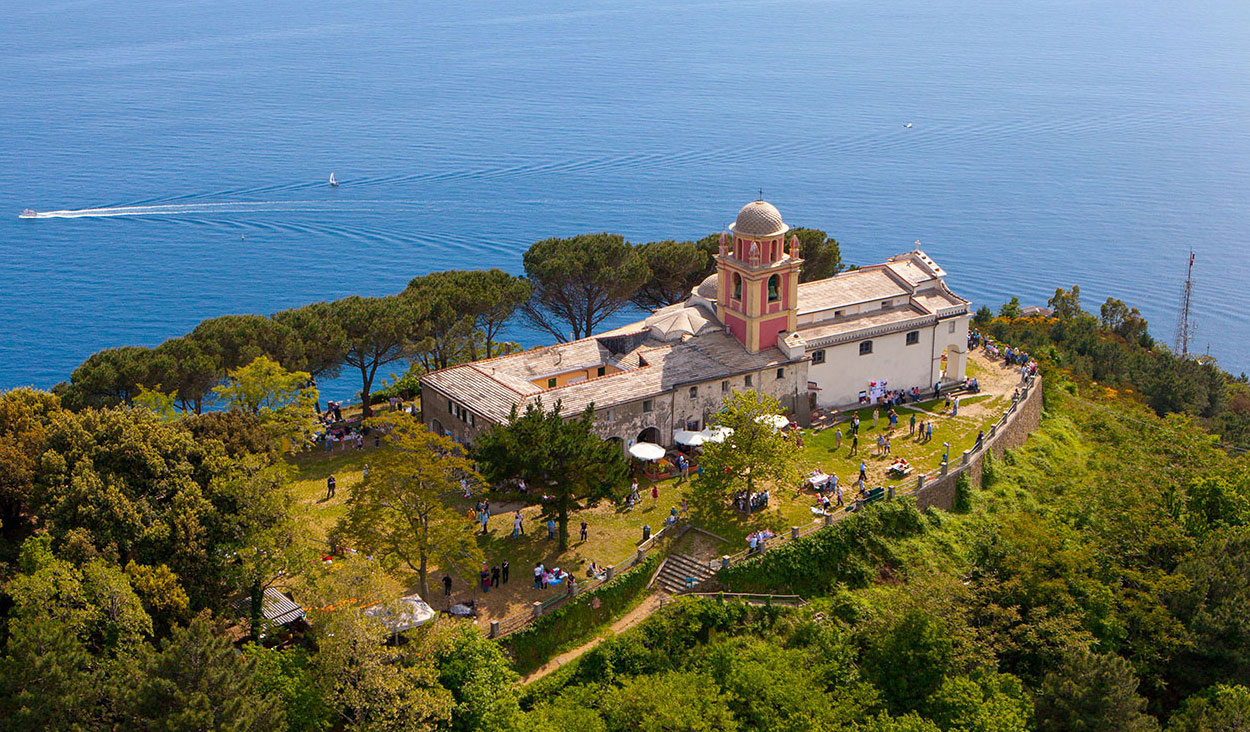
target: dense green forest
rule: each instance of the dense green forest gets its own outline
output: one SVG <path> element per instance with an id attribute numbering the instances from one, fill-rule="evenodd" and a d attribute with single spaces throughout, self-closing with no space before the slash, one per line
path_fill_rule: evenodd
<path id="1" fill-rule="evenodd" d="M 604 643 L 579 661 L 525 690 L 525 702 L 542 718 L 587 729 L 1140 730 L 1241 730 L 1250 720 L 1250 624 L 1244 610 L 1250 598 L 1250 484 L 1246 458 L 1225 451 L 1192 419 L 1178 415 L 1162 418 L 1123 396 L 1084 392 L 1058 375 L 1047 381 L 1045 426 L 1024 447 L 987 466 L 985 481 L 964 512 L 918 511 L 907 501 L 894 501 L 721 573 L 732 590 L 801 592 L 811 604 L 801 609 L 753 608 L 710 601 L 682 601 L 638 629 Z"/>
<path id="2" fill-rule="evenodd" d="M 0 729 L 281 730 L 1040 730 L 1244 730 L 1250 720 L 1250 495 L 1250 399 L 1244 377 L 1232 378 L 1207 361 L 1178 358 L 1151 339 L 1139 314 L 1115 300 L 1087 315 L 1075 289 L 1055 293 L 1055 318 L 1019 317 L 1012 304 L 977 317 L 983 335 L 1026 349 L 1043 364 L 1044 422 L 1024 447 L 986 463 L 982 487 L 963 486 L 957 511 L 919 510 L 906 498 L 889 501 L 719 574 L 725 590 L 799 593 L 808 604 L 793 609 L 683 598 L 540 680 L 524 686 L 504 647 L 467 622 L 444 619 L 397 637 L 359 611 L 359 598 L 385 594 L 387 570 L 363 558 L 320 565 L 289 494 L 289 432 L 307 409 L 304 382 L 258 356 L 272 352 L 287 368 L 308 371 L 350 356 L 354 302 L 334 315 L 280 315 L 197 329 L 204 377 L 196 393 L 222 408 L 200 414 L 192 401 L 174 410 L 173 397 L 98 361 L 55 394 L 20 388 L 0 395 Z M 428 358 L 460 359 L 520 307 L 542 307 L 514 292 L 498 312 L 473 314 L 474 322 L 397 336 L 380 325 L 370 338 L 399 338 L 409 354 L 417 334 Z M 234 601 L 298 583 L 312 624 L 307 636 L 287 642 L 259 619 L 259 606 Z M 264 400 L 246 388 L 268 367 Z M 446 294 L 437 281 L 422 280 L 413 287 Z M 641 255 L 606 241 L 622 260 Z"/>

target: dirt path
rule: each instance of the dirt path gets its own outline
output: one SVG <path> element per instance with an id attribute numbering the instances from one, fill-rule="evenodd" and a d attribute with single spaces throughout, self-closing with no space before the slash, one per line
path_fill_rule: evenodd
<path id="1" fill-rule="evenodd" d="M 640 623 L 661 607 L 664 602 L 665 596 L 659 592 L 648 596 L 636 607 L 613 623 L 610 627 L 611 634 L 618 634 Z M 574 660 L 597 646 L 607 637 L 607 633 L 602 633 L 597 637 L 579 647 L 562 654 L 554 658 L 522 679 L 524 685 L 542 678 L 569 662 Z"/>

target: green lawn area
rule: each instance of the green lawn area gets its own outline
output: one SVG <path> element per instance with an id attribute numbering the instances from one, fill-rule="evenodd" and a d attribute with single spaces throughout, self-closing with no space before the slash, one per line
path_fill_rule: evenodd
<path id="1" fill-rule="evenodd" d="M 570 547 L 561 555 L 538 519 L 538 506 L 523 507 L 525 536 L 512 538 L 512 512 L 517 503 L 492 499 L 493 509 L 507 511 L 492 517 L 488 534 L 478 539 L 490 564 L 510 561 L 512 578 L 509 585 L 480 598 L 473 586 L 475 578 L 454 578 L 455 601 L 468 597 L 483 600 L 490 616 L 498 617 L 522 610 L 529 604 L 564 591 L 562 586 L 543 591 L 532 591 L 532 567 L 538 562 L 572 572 L 581 580 L 590 559 L 602 565 L 619 563 L 631 555 L 641 541 L 643 524 L 649 524 L 654 534 L 662 528 L 671 506 L 678 505 L 691 484 L 671 479 L 660 483 L 660 500 L 653 508 L 649 482 L 642 483 L 643 500 L 631 510 L 606 500 L 570 518 Z M 943 399 L 898 408 L 899 424 L 892 436 L 893 455 L 907 458 L 919 473 L 939 469 L 944 442 L 951 442 L 950 459 L 953 464 L 974 444 L 978 430 L 988 430 L 1009 403 L 1009 397 L 984 394 L 962 398 L 960 417 L 950 418 Z M 307 454 L 292 459 L 297 472 L 292 488 L 313 537 L 324 540 L 345 511 L 345 503 L 375 448 Z M 885 470 L 892 458 L 875 456 L 876 437 L 889 427 L 884 409 L 874 429 L 871 407 L 860 410 L 860 456 L 850 457 L 849 423 L 841 423 L 842 445 L 836 448 L 835 427 L 820 432 L 802 431 L 804 443 L 800 458 L 805 472 L 816 468 L 839 476 L 846 496 L 851 494 L 861 458 L 868 466 L 869 486 L 904 484 L 886 477 Z M 794 485 L 772 490 L 771 508 L 748 517 L 730 509 L 700 512 L 692 502 L 693 524 L 728 540 L 715 553 L 733 553 L 745 548 L 745 535 L 764 525 L 778 532 L 810 523 L 815 517 L 809 509 L 816 504 L 811 491 L 797 492 Z M 933 440 L 922 444 L 908 437 L 908 422 L 913 413 L 919 419 L 936 419 Z M 466 515 L 475 501 L 458 494 L 446 496 L 448 505 Z M 443 608 L 439 573 L 430 574 L 433 606 Z M 415 575 L 405 570 L 394 579 L 409 590 L 417 585 Z M 334 474 L 338 495 L 326 500 L 326 477 Z M 589 523 L 589 541 L 577 540 L 582 519 Z"/>

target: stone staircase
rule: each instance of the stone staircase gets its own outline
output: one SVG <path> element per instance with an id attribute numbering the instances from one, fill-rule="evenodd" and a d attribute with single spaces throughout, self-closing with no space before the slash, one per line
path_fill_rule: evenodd
<path id="1" fill-rule="evenodd" d="M 690 591 L 696 586 L 713 577 L 715 573 L 705 562 L 683 554 L 672 554 L 664 562 L 655 579 L 663 590 L 670 594 L 678 594 Z"/>

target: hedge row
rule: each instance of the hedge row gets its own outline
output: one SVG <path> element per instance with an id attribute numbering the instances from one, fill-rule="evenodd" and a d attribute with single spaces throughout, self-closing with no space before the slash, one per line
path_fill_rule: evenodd
<path id="1" fill-rule="evenodd" d="M 544 664 L 552 657 L 589 637 L 602 626 L 630 609 L 645 590 L 646 586 L 661 560 L 660 553 L 654 552 L 639 564 L 592 591 L 581 595 L 571 602 L 541 617 L 524 629 L 507 637 L 505 643 L 513 656 L 517 670 L 524 675 Z M 598 607 L 594 607 L 593 598 L 599 599 Z"/>
<path id="2" fill-rule="evenodd" d="M 834 583 L 840 583 L 852 588 L 866 587 L 876 578 L 875 567 L 894 559 L 889 541 L 919 535 L 926 527 L 912 498 L 899 498 L 870 505 L 858 513 L 800 539 L 780 544 L 756 558 L 741 562 L 718 572 L 718 579 L 728 589 L 741 592 L 777 593 L 793 593 L 804 595 L 826 594 Z"/>

